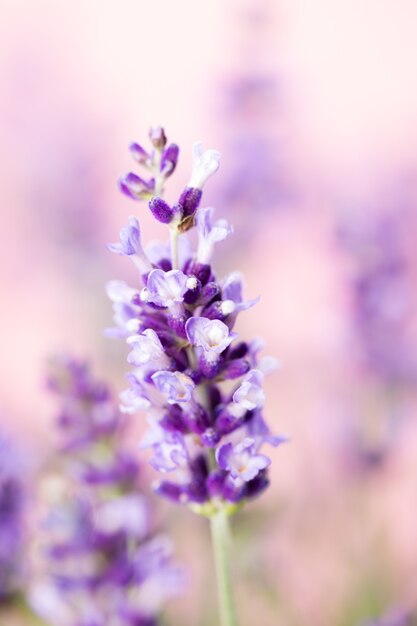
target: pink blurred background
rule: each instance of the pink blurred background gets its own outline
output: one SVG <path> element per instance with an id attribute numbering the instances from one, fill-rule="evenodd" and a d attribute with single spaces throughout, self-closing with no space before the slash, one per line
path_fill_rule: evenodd
<path id="1" fill-rule="evenodd" d="M 417 330 L 415 285 L 417 254 L 414 249 L 417 200 L 417 5 L 413 0 L 263 1 L 160 2 L 95 0 L 70 2 L 3 0 L 0 27 L 1 230 L 3 237 L 0 254 L 2 353 L 0 360 L 0 422 L 40 464 L 53 444 L 50 403 L 41 384 L 47 355 L 65 348 L 93 358 L 98 372 L 110 375 L 117 390 L 124 386 L 125 348 L 103 337 L 103 329 L 111 323 L 111 308 L 103 291 L 106 280 L 133 276 L 122 259 L 115 258 L 104 249 L 132 213 L 140 218 L 146 240 L 163 233 L 145 208 L 119 195 L 114 181 L 132 167 L 126 147 L 131 140 L 141 141 L 151 124 L 161 124 L 182 150 L 178 172 L 168 190 L 172 199 L 188 178 L 193 140 L 222 150 L 222 169 L 209 183 L 205 199 L 235 225 L 234 241 L 225 244 L 216 269 L 221 275 L 239 267 L 246 275 L 248 296 L 262 295 L 260 304 L 241 318 L 241 336 L 263 335 L 269 352 L 280 358 L 282 368 L 268 380 L 268 413 L 275 430 L 289 435 L 292 443 L 273 452 L 272 488 L 236 522 L 237 567 L 243 574 L 238 593 L 243 626 L 262 620 L 264 625 L 352 626 L 372 612 L 395 606 L 416 606 L 417 560 L 414 523 L 417 511 L 417 427 L 415 381 L 412 375 L 395 384 L 396 410 L 401 416 L 389 437 L 389 455 L 374 468 L 360 462 L 352 431 L 363 433 L 370 412 L 384 430 L 387 383 L 359 364 L 350 286 L 360 258 L 338 242 L 341 225 L 356 228 L 386 212 L 400 221 L 399 247 L 407 269 L 404 288 L 407 292 L 406 355 L 415 354 Z M 209 579 L 203 522 L 178 509 L 171 517 L 178 541 L 178 553 L 196 571 L 191 598 L 173 604 L 170 624 L 210 624 L 198 620 Z M 400 297 L 394 290 L 387 298 L 395 304 Z"/>

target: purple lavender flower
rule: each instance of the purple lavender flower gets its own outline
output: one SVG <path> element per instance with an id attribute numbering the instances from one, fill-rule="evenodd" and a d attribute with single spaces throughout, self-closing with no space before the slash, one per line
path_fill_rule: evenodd
<path id="1" fill-rule="evenodd" d="M 16 591 L 22 583 L 23 567 L 23 559 L 25 494 L 22 462 L 15 448 L 7 439 L 0 435 L 0 603 Z"/>
<path id="2" fill-rule="evenodd" d="M 393 611 L 386 615 L 382 617 L 372 621 L 367 622 L 362 626 L 411 626 L 415 623 L 414 618 L 410 611 L 406 611 L 401 609 Z"/>
<path id="3" fill-rule="evenodd" d="M 236 67 L 230 76 L 222 75 L 220 91 L 223 99 L 221 119 L 222 127 L 220 132 L 225 139 L 228 149 L 234 156 L 226 165 L 223 180 L 217 188 L 216 203 L 224 203 L 228 208 L 228 215 L 233 217 L 239 224 L 239 246 L 259 232 L 270 223 L 271 215 L 294 209 L 297 195 L 292 167 L 292 159 L 284 128 L 288 127 L 285 98 L 286 90 L 286 80 L 284 75 L 277 79 L 276 71 L 271 72 L 266 61 L 274 55 L 274 44 L 270 36 L 278 24 L 278 6 L 275 2 L 255 3 L 248 12 L 241 5 L 237 5 L 239 13 L 238 19 L 248 21 L 240 32 L 245 34 L 243 40 L 239 42 L 239 49 L 246 51 L 240 57 L 244 60 L 241 67 Z M 251 27 L 252 37 L 246 38 L 247 27 Z M 245 62 L 250 57 L 251 63 Z"/>
<path id="4" fill-rule="evenodd" d="M 120 230 L 120 242 L 118 243 L 108 244 L 108 249 L 117 254 L 131 257 L 134 263 L 142 273 L 150 270 L 151 266 L 147 257 L 142 248 L 141 241 L 141 234 L 138 220 L 134 217 L 130 217 L 127 225 Z"/>
<path id="5" fill-rule="evenodd" d="M 378 469 L 386 462 L 396 442 L 404 411 L 406 396 L 414 391 L 417 374 L 417 360 L 411 346 L 414 340 L 413 319 L 414 296 L 413 271 L 407 243 L 410 222 L 408 212 L 396 205 L 379 208 L 371 207 L 357 214 L 352 211 L 339 223 L 337 233 L 342 249 L 350 263 L 350 273 L 346 285 L 349 307 L 349 324 L 352 337 L 351 362 L 351 370 L 358 386 L 355 407 L 348 402 L 343 412 L 347 415 L 345 432 L 341 432 L 345 454 L 341 458 L 349 461 L 349 471 L 352 466 L 362 472 Z M 369 401 L 371 394 L 380 396 L 380 402 Z M 376 411 L 369 410 L 369 406 L 376 406 Z"/>
<path id="6" fill-rule="evenodd" d="M 413 291 L 411 269 L 405 244 L 408 217 L 395 206 L 392 210 L 368 211 L 367 215 L 346 220 L 339 228 L 339 239 L 353 262 L 353 270 L 350 285 L 353 327 L 357 340 L 358 350 L 362 363 L 384 383 L 390 385 L 415 384 L 417 365 L 409 348 L 409 336 L 412 319 L 412 311 Z"/>
<path id="7" fill-rule="evenodd" d="M 143 287 L 138 298 L 135 290 L 123 285 L 112 298 L 115 305 L 115 322 L 131 348 L 127 361 L 135 367 L 128 376 L 129 388 L 121 394 L 122 410 L 131 413 L 142 410 L 148 411 L 150 426 L 141 445 L 152 449 L 151 465 L 165 476 L 155 487 L 158 493 L 172 500 L 189 504 L 202 513 L 226 507 L 232 510 L 235 505 L 257 495 L 267 487 L 270 460 L 261 450 L 264 444 L 276 446 L 286 439 L 272 435 L 262 416 L 265 397 L 262 386 L 264 373 L 258 358 L 258 343 L 239 341 L 234 328 L 239 313 L 256 304 L 257 300 L 246 301 L 243 296 L 242 276 L 235 271 L 222 282 L 216 278 L 211 264 L 216 244 L 226 238 L 233 230 L 223 218 L 213 222 L 213 208 L 199 208 L 204 185 L 219 167 L 220 155 L 214 150 L 203 152 L 201 144 L 195 144 L 192 175 L 187 186 L 177 202 L 170 205 L 160 198 L 160 189 L 150 201 L 150 208 L 158 220 L 167 223 L 170 233 L 170 247 L 158 245 L 146 250 L 151 270 L 142 272 Z M 198 232 L 197 251 L 190 248 L 187 231 L 195 225 Z M 133 327 L 140 328 L 140 332 L 128 330 Z"/>
<path id="8" fill-rule="evenodd" d="M 158 371 L 153 374 L 151 378 L 157 388 L 165 397 L 169 404 L 175 404 L 189 402 L 192 397 L 192 392 L 195 388 L 195 384 L 191 378 L 182 372 Z"/>
<path id="9" fill-rule="evenodd" d="M 142 326 L 138 320 L 138 308 L 134 303 L 139 300 L 139 291 L 131 288 L 123 281 L 112 280 L 108 283 L 106 288 L 108 297 L 113 303 L 115 327 L 106 330 L 107 335 L 117 337 L 126 337 L 133 332 L 139 332 Z"/>
<path id="10" fill-rule="evenodd" d="M 154 370 L 170 368 L 170 359 L 166 353 L 157 333 L 151 327 L 139 335 L 133 335 L 128 338 L 127 342 L 133 348 L 128 357 L 128 362 L 134 365 L 149 368 Z"/>
<path id="11" fill-rule="evenodd" d="M 196 216 L 196 222 L 199 238 L 198 248 L 196 257 L 198 262 L 202 264 L 206 264 L 210 262 L 214 249 L 215 244 L 220 242 L 227 238 L 233 231 L 233 230 L 226 220 L 222 219 L 219 220 L 213 224 L 212 220 L 214 209 L 210 207 L 211 208 L 202 208 L 197 211 Z"/>
<path id="12" fill-rule="evenodd" d="M 238 388 L 233 395 L 233 402 L 244 410 L 249 410 L 260 409 L 263 407 L 265 396 L 262 386 L 263 380 L 263 373 L 259 370 L 254 369 L 247 374 Z"/>
<path id="13" fill-rule="evenodd" d="M 227 325 L 218 320 L 212 320 L 205 317 L 196 316 L 189 318 L 186 324 L 186 329 L 187 337 L 191 345 L 202 349 L 205 358 L 209 361 L 217 361 L 222 353 L 231 343 L 236 336 L 234 333 L 230 333 Z"/>
<path id="14" fill-rule="evenodd" d="M 258 454 L 256 448 L 254 439 L 247 437 L 235 446 L 230 442 L 219 447 L 216 452 L 216 459 L 221 469 L 229 472 L 229 475 L 234 484 L 240 486 L 244 483 L 252 480 L 263 470 L 269 466 L 270 460 L 267 456 Z"/>
<path id="15" fill-rule="evenodd" d="M 194 277 L 190 277 L 178 270 L 172 270 L 165 272 L 160 269 L 154 269 L 149 274 L 146 287 L 141 294 L 141 300 L 152 303 L 165 308 L 173 307 L 177 303 L 183 302 L 185 294 L 188 288 L 187 281 L 194 285 L 195 281 Z"/>
<path id="16" fill-rule="evenodd" d="M 138 489 L 138 465 L 134 457 L 126 450 L 122 440 L 124 421 L 114 404 L 107 386 L 95 380 L 85 364 L 68 358 L 60 358 L 53 363 L 48 385 L 60 398 L 62 405 L 58 420 L 62 441 L 63 461 L 66 478 L 60 477 L 60 497 L 56 497 L 45 525 L 47 535 L 45 577 L 31 592 L 31 603 L 35 610 L 52 624 L 63 626 L 107 626 L 110 622 L 122 626 L 158 626 L 158 616 L 167 599 L 178 592 L 181 581 L 181 572 L 171 562 L 172 544 L 165 536 L 153 534 L 148 500 Z M 56 495 L 58 477 L 54 477 L 54 491 Z"/>

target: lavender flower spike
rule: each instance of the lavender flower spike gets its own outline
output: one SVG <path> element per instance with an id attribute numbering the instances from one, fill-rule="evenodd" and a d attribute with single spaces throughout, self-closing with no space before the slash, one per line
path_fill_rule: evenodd
<path id="1" fill-rule="evenodd" d="M 60 495 L 56 496 L 58 476 L 54 477 L 53 501 L 49 505 L 50 512 L 44 525 L 46 531 L 44 561 L 46 576 L 34 584 L 30 596 L 33 609 L 53 626 L 67 626 L 82 625 L 107 626 L 114 623 L 118 626 L 158 626 L 160 612 L 169 598 L 177 594 L 181 586 L 182 573 L 171 561 L 172 546 L 168 538 L 153 532 L 149 502 L 138 488 L 138 463 L 126 448 L 122 438 L 125 423 L 117 409 L 106 386 L 94 379 L 86 365 L 68 358 L 54 361 L 49 386 L 59 397 L 62 405 L 58 423 L 62 441 L 60 458 L 66 478 L 60 480 Z"/>
<path id="2" fill-rule="evenodd" d="M 130 388 L 121 394 L 123 410 L 130 413 L 146 410 L 153 416 L 153 426 L 145 439 L 154 450 L 154 468 L 171 467 L 169 479 L 158 486 L 159 493 L 189 504 L 193 509 L 205 514 L 214 510 L 233 510 L 236 505 L 259 494 L 267 487 L 269 459 L 260 451 L 263 445 L 279 445 L 286 439 L 272 435 L 262 415 L 265 401 L 262 367 L 253 342 L 238 341 L 234 329 L 239 313 L 256 304 L 257 300 L 245 300 L 243 294 L 243 279 L 239 272 L 233 272 L 224 280 L 217 279 L 211 265 L 216 243 L 226 238 L 233 230 L 225 220 L 213 221 L 213 208 L 196 209 L 206 180 L 219 168 L 220 156 L 214 149 L 203 152 L 201 143 L 194 145 L 193 171 L 188 185 L 175 205 L 179 215 L 169 222 L 171 248 L 158 247 L 158 253 L 151 255 L 153 269 L 142 276 L 145 286 L 138 297 L 124 286 L 125 299 L 117 304 L 127 319 L 117 318 L 126 333 L 132 328 L 127 340 L 131 350 L 127 360 L 134 368 L 129 377 Z M 197 225 L 199 242 L 196 252 L 183 244 L 188 236 L 182 232 Z M 156 140 L 152 134 L 155 147 L 163 136 L 160 131 Z"/>
<path id="3" fill-rule="evenodd" d="M 123 393 L 124 411 L 146 410 L 150 426 L 141 445 L 152 449 L 151 466 L 164 476 L 154 487 L 158 494 L 174 502 L 187 505 L 195 512 L 210 518 L 220 580 L 229 580 L 228 557 L 219 553 L 226 545 L 227 518 L 246 502 L 262 493 L 268 486 L 269 457 L 262 452 L 265 445 L 279 446 L 286 438 L 273 435 L 264 419 L 263 365 L 258 360 L 258 343 L 238 340 L 234 329 L 239 313 L 254 305 L 258 300 L 244 300 L 241 274 L 234 272 L 225 280 L 218 279 L 211 265 L 216 243 L 225 239 L 233 230 L 223 218 L 213 223 L 213 208 L 199 208 L 204 184 L 219 168 L 220 156 L 216 150 L 204 151 L 198 142 L 193 149 L 193 169 L 188 183 L 177 202 L 169 203 L 162 198 L 162 187 L 155 169 L 157 192 L 149 204 L 157 220 L 167 224 L 170 242 L 168 249 L 159 245 L 151 255 L 153 268 L 141 278 L 146 287 L 130 303 L 124 302 L 127 311 L 135 316 L 123 324 L 125 329 L 135 324 L 140 331 L 132 331 L 126 341 L 133 348 L 127 360 L 135 369 L 129 374 L 130 390 Z M 222 599 L 221 626 L 236 626 L 229 586 L 219 589 Z M 195 226 L 198 231 L 198 248 L 194 251 L 187 245 L 187 231 Z"/>
<path id="4" fill-rule="evenodd" d="M 258 355 L 251 343 L 238 342 L 234 327 L 239 313 L 256 304 L 256 300 L 244 300 L 241 275 L 234 271 L 224 282 L 217 279 L 210 264 L 215 244 L 231 234 L 231 228 L 224 219 L 213 223 L 213 208 L 198 209 L 194 219 L 195 206 L 190 202 L 201 196 L 186 196 L 190 189 L 200 193 L 207 179 L 219 168 L 220 156 L 214 149 L 203 152 L 201 143 L 194 145 L 193 171 L 189 183 L 179 201 L 183 216 L 169 223 L 171 249 L 152 256 L 152 270 L 142 276 L 145 286 L 139 296 L 130 295 L 131 301 L 123 303 L 130 317 L 123 328 L 141 328 L 131 332 L 126 341 L 132 348 L 127 361 L 135 368 L 129 377 L 130 388 L 122 394 L 123 410 L 130 412 L 146 410 L 152 413 L 153 421 L 146 438 L 154 448 L 155 459 L 174 445 L 174 457 L 179 459 L 179 436 L 181 441 L 181 471 L 169 454 L 170 480 L 158 485 L 158 491 L 185 502 L 201 513 L 227 508 L 231 511 L 236 504 L 259 494 L 268 484 L 267 472 L 270 459 L 259 451 L 264 444 L 278 445 L 286 439 L 272 435 L 262 416 L 265 396 L 262 386 L 264 377 L 258 363 Z M 199 238 L 198 251 L 188 250 L 186 256 L 178 254 L 178 237 L 183 238 L 184 220 L 189 228 L 197 224 Z M 166 466 L 166 462 L 158 463 L 153 467 Z"/>

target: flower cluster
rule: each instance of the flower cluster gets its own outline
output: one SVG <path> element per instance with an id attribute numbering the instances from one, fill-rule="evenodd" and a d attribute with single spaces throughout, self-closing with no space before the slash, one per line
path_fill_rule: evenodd
<path id="1" fill-rule="evenodd" d="M 170 246 L 155 244 L 143 249 L 138 220 L 132 216 L 120 234 L 120 242 L 108 245 L 111 251 L 130 257 L 139 269 L 139 286 L 131 287 L 119 280 L 108 284 L 108 294 L 114 304 L 115 327 L 109 332 L 127 340 L 130 350 L 128 361 L 132 368 L 128 376 L 129 388 L 121 394 L 122 412 L 131 413 L 147 410 L 150 427 L 143 440 L 143 447 L 152 448 L 151 465 L 167 477 L 154 487 L 158 493 L 174 501 L 188 503 L 201 512 L 239 503 L 260 493 L 268 484 L 267 472 L 271 460 L 260 450 L 265 442 L 275 446 L 285 439 L 271 434 L 263 418 L 264 394 L 262 386 L 264 374 L 271 366 L 271 360 L 259 361 L 260 340 L 240 341 L 234 329 L 238 314 L 256 304 L 257 300 L 245 300 L 242 291 L 242 276 L 235 271 L 221 281 L 216 278 L 211 264 L 215 246 L 233 232 L 226 220 L 214 218 L 214 209 L 200 206 L 203 188 L 207 180 L 219 167 L 220 155 L 216 150 L 203 151 L 199 142 L 193 149 L 193 169 L 190 180 L 176 203 L 170 205 L 161 196 L 152 195 L 148 206 L 156 218 L 170 227 Z M 162 163 L 164 156 L 164 144 L 158 147 L 153 141 L 155 150 L 149 158 L 151 163 Z M 193 250 L 187 232 L 195 226 L 197 230 L 197 247 Z"/>
<path id="2" fill-rule="evenodd" d="M 20 587 L 22 573 L 22 552 L 24 533 L 25 490 L 22 472 L 23 468 L 21 460 L 17 452 L 8 440 L 0 435 L 0 602 L 8 597 Z"/>
<path id="3" fill-rule="evenodd" d="M 152 145 L 152 149 L 148 151 L 137 143 L 133 143 L 129 146 L 130 152 L 135 161 L 145 170 L 146 176 L 140 176 L 135 173 L 131 172 L 119 179 L 119 186 L 122 192 L 126 194 L 130 198 L 138 200 L 151 198 L 153 195 L 162 193 L 166 179 L 175 171 L 179 153 L 179 147 L 175 144 L 169 144 L 167 147 L 167 139 L 163 129 L 159 127 L 155 127 L 150 130 L 149 137 Z"/>
<path id="4" fill-rule="evenodd" d="M 64 458 L 65 468 L 72 477 L 72 489 L 63 484 L 58 488 L 55 480 L 53 492 L 58 495 L 45 524 L 47 535 L 45 583 L 36 587 L 32 594 L 32 604 L 35 610 L 53 624 L 64 626 L 157 626 L 159 613 L 167 599 L 178 592 L 181 581 L 181 571 L 171 563 L 171 544 L 165 536 L 152 534 L 148 501 L 138 488 L 138 466 L 136 460 L 123 448 L 121 439 L 122 425 L 121 417 L 105 385 L 93 379 L 87 366 L 80 362 L 63 358 L 54 363 L 49 382 L 49 387 L 61 397 L 62 405 L 58 420 L 63 442 L 61 454 Z"/>

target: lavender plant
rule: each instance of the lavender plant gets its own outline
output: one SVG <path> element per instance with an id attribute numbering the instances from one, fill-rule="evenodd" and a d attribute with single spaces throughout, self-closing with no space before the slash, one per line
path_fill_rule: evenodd
<path id="1" fill-rule="evenodd" d="M 11 597 L 22 586 L 23 566 L 24 523 L 25 493 L 22 459 L 15 448 L 8 439 L 0 434 L 0 604 Z"/>
<path id="2" fill-rule="evenodd" d="M 411 323 L 413 302 L 412 273 L 404 241 L 407 227 L 411 226 L 409 216 L 396 205 L 388 210 L 381 210 L 375 215 L 372 210 L 356 219 L 352 218 L 340 228 L 339 235 L 344 248 L 351 256 L 354 262 L 354 267 L 351 285 L 353 323 L 358 342 L 360 363 L 388 388 L 402 388 L 415 385 L 416 373 L 416 362 L 409 348 L 409 328 Z"/>
<path id="3" fill-rule="evenodd" d="M 176 203 L 170 204 L 162 197 L 167 179 L 176 167 L 179 150 L 175 144 L 168 145 L 163 128 L 155 128 L 150 131 L 151 149 L 147 150 L 135 142 L 130 148 L 132 155 L 145 172 L 144 177 L 130 172 L 120 180 L 120 188 L 130 198 L 147 201 L 153 216 L 168 227 L 171 245 L 154 244 L 143 249 L 138 219 L 131 217 L 120 233 L 120 241 L 108 246 L 112 252 L 129 257 L 138 269 L 138 283 L 134 288 L 121 281 L 111 281 L 107 292 L 113 302 L 115 327 L 109 334 L 125 338 L 130 348 L 128 362 L 133 368 L 128 374 L 129 388 L 121 394 L 122 410 L 127 413 L 147 411 L 149 426 L 141 446 L 152 450 L 151 465 L 164 477 L 154 485 L 157 493 L 210 519 L 218 580 L 221 620 L 222 626 L 231 626 L 237 623 L 231 588 L 230 558 L 228 552 L 228 518 L 247 501 L 257 496 L 267 488 L 270 459 L 262 450 L 265 443 L 276 447 L 284 438 L 272 435 L 263 417 L 264 393 L 262 386 L 264 375 L 271 365 L 270 359 L 259 361 L 260 340 L 242 341 L 234 330 L 238 314 L 252 307 L 258 300 L 244 300 L 241 274 L 234 272 L 221 281 L 216 278 L 212 265 L 215 246 L 231 234 L 232 229 L 225 219 L 214 220 L 214 209 L 200 207 L 204 184 L 219 168 L 220 154 L 214 150 L 203 151 L 201 143 L 194 144 L 191 178 Z M 194 226 L 197 231 L 197 247 L 193 250 L 188 234 Z"/>
<path id="4" fill-rule="evenodd" d="M 158 616 L 167 599 L 178 593 L 181 583 L 181 572 L 171 561 L 171 544 L 167 537 L 153 534 L 148 500 L 138 489 L 138 463 L 122 444 L 123 421 L 106 385 L 94 379 L 85 363 L 64 358 L 54 362 L 49 379 L 49 386 L 59 397 L 62 404 L 58 419 L 62 442 L 61 450 L 65 473 L 72 477 L 72 490 L 60 489 L 47 521 L 46 574 L 44 582 L 33 589 L 32 604 L 36 611 L 51 624 L 62 626 L 155 626 L 160 622 Z"/>
<path id="5" fill-rule="evenodd" d="M 386 459 L 396 437 L 406 409 L 406 397 L 414 393 L 417 370 L 416 360 L 410 345 L 414 339 L 413 322 L 414 293 L 413 288 L 413 269 L 407 249 L 407 230 L 410 226 L 410 215 L 396 205 L 376 211 L 371 209 L 355 216 L 354 211 L 339 224 L 338 237 L 352 264 L 352 276 L 347 286 L 350 299 L 352 336 L 353 371 L 359 373 L 361 383 L 366 376 L 367 386 L 362 386 L 362 403 L 366 409 L 349 409 L 354 414 L 358 411 L 359 426 L 350 433 L 349 446 L 360 469 L 370 469 L 380 466 Z M 378 409 L 373 413 L 368 409 L 374 406 Z"/>

